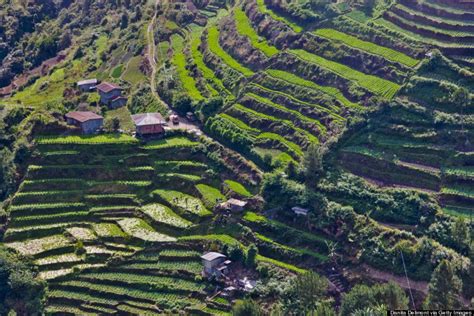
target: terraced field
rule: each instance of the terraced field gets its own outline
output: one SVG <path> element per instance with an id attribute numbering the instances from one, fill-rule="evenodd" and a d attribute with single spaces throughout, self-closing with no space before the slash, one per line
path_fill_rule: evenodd
<path id="1" fill-rule="evenodd" d="M 170 138 L 141 147 L 137 139 L 104 135 L 88 137 L 71 136 L 61 137 L 39 137 L 37 143 L 40 154 L 29 168 L 28 174 L 10 205 L 11 223 L 5 237 L 6 246 L 32 258 L 40 271 L 39 277 L 50 281 L 47 311 L 54 313 L 110 313 L 114 312 L 157 313 L 164 310 L 173 311 L 186 309 L 214 314 L 225 314 L 229 306 L 207 304 L 197 298 L 206 296 L 206 282 L 196 280 L 201 271 L 200 254 L 188 246 L 177 242 L 179 236 L 211 216 L 216 200 L 225 201 L 227 197 L 221 193 L 219 178 L 192 181 L 188 178 L 214 167 L 202 154 L 193 150 L 199 143 L 184 137 Z M 248 194 L 245 188 L 227 175 L 227 180 L 235 190 Z M 112 268 L 108 264 L 118 257 L 128 260 Z M 162 177 L 165 172 L 170 172 L 171 181 Z M 161 253 L 148 248 L 157 246 Z M 77 164 L 87 160 L 89 164 Z M 189 294 L 196 298 L 190 301 Z M 169 160 L 170 154 L 176 160 Z"/>
<path id="2" fill-rule="evenodd" d="M 467 8 L 461 9 L 454 3 L 448 3 L 444 5 L 440 5 L 435 1 L 425 0 L 421 1 L 403 0 L 383 14 L 381 25 L 391 27 L 389 26 L 394 25 L 401 29 L 403 33 L 410 37 L 419 39 L 435 46 L 448 55 L 455 57 L 460 61 L 472 66 L 470 60 L 470 56 L 472 56 L 474 44 L 474 26 L 473 22 L 474 10 Z"/>

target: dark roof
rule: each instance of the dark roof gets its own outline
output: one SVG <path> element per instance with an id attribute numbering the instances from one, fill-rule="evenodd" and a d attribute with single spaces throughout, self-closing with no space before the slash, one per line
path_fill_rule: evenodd
<path id="1" fill-rule="evenodd" d="M 101 92 L 107 93 L 117 89 L 122 90 L 122 88 L 115 84 L 107 82 L 103 82 L 95 87 Z"/>
<path id="2" fill-rule="evenodd" d="M 212 261 L 221 258 L 225 258 L 226 256 L 220 253 L 216 252 L 209 252 L 201 256 L 201 259 L 208 261 Z"/>
<path id="3" fill-rule="evenodd" d="M 66 114 L 66 118 L 74 119 L 75 120 L 79 122 L 85 122 L 90 120 L 103 119 L 103 117 L 93 112 L 89 111 L 76 111 L 74 112 L 70 112 Z"/>
<path id="4" fill-rule="evenodd" d="M 165 121 L 160 113 L 144 113 L 142 114 L 138 114 L 132 115 L 132 121 L 133 119 L 135 125 L 138 126 L 143 126 L 152 125 L 163 124 L 166 122 Z"/>

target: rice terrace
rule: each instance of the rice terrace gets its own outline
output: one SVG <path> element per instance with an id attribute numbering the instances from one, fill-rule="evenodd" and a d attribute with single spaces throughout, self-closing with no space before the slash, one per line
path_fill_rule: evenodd
<path id="1" fill-rule="evenodd" d="M 383 316 L 394 310 L 439 311 L 474 311 L 474 2 L 466 0 L 81 0 L 0 0 L 0 315 L 243 315 Z"/>

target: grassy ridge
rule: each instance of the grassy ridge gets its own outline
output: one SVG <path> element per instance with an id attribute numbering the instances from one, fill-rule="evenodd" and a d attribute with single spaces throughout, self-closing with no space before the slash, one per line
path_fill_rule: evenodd
<path id="1" fill-rule="evenodd" d="M 226 52 L 223 50 L 219 43 L 219 31 L 217 26 L 213 26 L 208 29 L 208 42 L 209 48 L 213 54 L 217 55 L 222 61 L 230 67 L 248 77 L 254 75 L 253 71 L 242 65 L 236 60 Z"/>
<path id="2" fill-rule="evenodd" d="M 172 62 L 175 66 L 177 70 L 180 80 L 184 88 L 192 99 L 197 100 L 201 100 L 204 98 L 199 90 L 197 89 L 196 84 L 194 77 L 190 76 L 186 67 L 187 62 L 185 54 L 183 52 L 184 49 L 183 40 L 179 35 L 173 35 L 171 39 L 172 41 L 173 53 Z"/>
<path id="3" fill-rule="evenodd" d="M 311 81 L 302 78 L 290 73 L 280 70 L 270 69 L 265 72 L 272 77 L 288 82 L 292 84 L 309 88 L 317 90 L 334 98 L 341 102 L 344 106 L 351 107 L 360 107 L 358 104 L 351 101 L 346 98 L 339 89 L 333 87 L 325 86 L 321 86 Z"/>
<path id="4" fill-rule="evenodd" d="M 262 13 L 267 14 L 273 19 L 281 22 L 289 26 L 293 31 L 298 33 L 302 31 L 303 29 L 298 25 L 292 22 L 286 18 L 278 15 L 270 9 L 268 8 L 264 2 L 264 0 L 257 0 L 257 2 L 259 9 Z"/>
<path id="5" fill-rule="evenodd" d="M 201 72 L 203 76 L 206 80 L 214 83 L 219 89 L 223 91 L 228 95 L 232 96 L 231 92 L 226 89 L 221 80 L 219 80 L 211 69 L 207 67 L 203 60 L 203 57 L 199 49 L 200 40 L 198 36 L 192 40 L 191 47 L 191 53 L 194 61 L 197 67 Z M 210 89 L 211 93 L 215 96 L 219 94 L 213 89 Z"/>
<path id="6" fill-rule="evenodd" d="M 236 25 L 237 30 L 239 34 L 249 37 L 252 44 L 255 48 L 261 51 L 268 57 L 270 57 L 278 53 L 280 51 L 274 47 L 269 45 L 265 39 L 261 39 L 257 33 L 256 33 L 251 24 L 250 21 L 245 13 L 240 7 L 235 7 L 234 14 Z"/>
<path id="7" fill-rule="evenodd" d="M 338 31 L 333 29 L 317 29 L 314 33 L 319 36 L 325 37 L 329 39 L 341 42 L 349 46 L 360 49 L 367 52 L 377 55 L 379 55 L 391 61 L 397 62 L 410 67 L 415 67 L 419 62 L 419 61 L 398 51 L 369 42 L 361 40 L 356 37 Z"/>
<path id="8" fill-rule="evenodd" d="M 384 79 L 357 71 L 349 67 L 308 52 L 304 50 L 296 49 L 298 50 L 290 50 L 294 55 L 305 61 L 316 64 L 327 69 L 348 80 L 354 81 L 367 90 L 377 95 L 390 99 L 395 95 L 400 88 L 400 85 Z"/>

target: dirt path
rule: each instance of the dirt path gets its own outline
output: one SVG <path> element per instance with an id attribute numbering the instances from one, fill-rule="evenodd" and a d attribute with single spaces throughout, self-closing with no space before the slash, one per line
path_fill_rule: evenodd
<path id="1" fill-rule="evenodd" d="M 164 102 L 158 94 L 155 89 L 156 85 L 157 61 L 156 63 L 156 48 L 154 34 L 154 27 L 156 23 L 157 15 L 157 10 L 159 3 L 160 5 L 160 0 L 157 0 L 155 6 L 155 12 L 153 17 L 151 21 L 148 26 L 147 31 L 148 50 L 147 55 L 148 61 L 152 69 L 150 81 L 151 91 L 154 97 L 165 107 L 169 109 L 169 105 Z"/>

